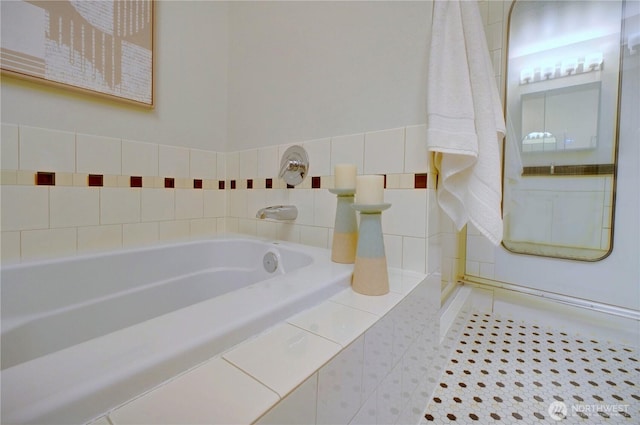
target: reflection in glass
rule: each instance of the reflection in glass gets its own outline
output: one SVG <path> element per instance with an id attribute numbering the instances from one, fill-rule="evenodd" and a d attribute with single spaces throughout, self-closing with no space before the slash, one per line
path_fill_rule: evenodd
<path id="1" fill-rule="evenodd" d="M 613 200 L 617 129 L 618 87 L 620 56 L 622 1 L 515 1 L 511 11 L 509 26 L 506 101 L 507 140 L 505 145 L 504 214 L 504 246 L 513 252 L 592 261 L 604 258 L 612 247 Z"/>

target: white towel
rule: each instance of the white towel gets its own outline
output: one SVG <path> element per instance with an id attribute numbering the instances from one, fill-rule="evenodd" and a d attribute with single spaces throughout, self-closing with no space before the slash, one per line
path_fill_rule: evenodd
<path id="1" fill-rule="evenodd" d="M 495 246 L 501 242 L 503 233 L 501 209 L 501 167 L 500 148 L 505 132 L 503 115 L 478 6 L 476 1 L 434 1 L 433 20 L 429 61 L 427 91 L 427 148 L 439 173 L 439 184 L 437 195 L 439 205 L 453 221 L 459 230 L 470 220 Z"/>

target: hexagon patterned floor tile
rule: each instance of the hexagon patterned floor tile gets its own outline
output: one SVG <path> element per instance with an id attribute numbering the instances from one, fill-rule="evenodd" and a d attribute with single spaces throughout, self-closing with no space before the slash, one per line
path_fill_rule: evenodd
<path id="1" fill-rule="evenodd" d="M 421 424 L 475 423 L 526 424 L 551 423 L 571 424 L 575 423 L 598 424 L 640 423 L 640 359 L 637 353 L 629 347 L 596 340 L 495 315 L 474 313 L 470 317 L 450 358 Z"/>

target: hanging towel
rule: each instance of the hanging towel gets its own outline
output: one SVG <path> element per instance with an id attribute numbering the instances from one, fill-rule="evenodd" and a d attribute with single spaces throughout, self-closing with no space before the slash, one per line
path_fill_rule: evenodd
<path id="1" fill-rule="evenodd" d="M 505 133 L 505 127 L 502 110 L 478 6 L 475 1 L 451 1 L 434 1 L 432 32 L 429 59 L 427 90 L 427 146 L 431 160 L 439 174 L 437 197 L 440 206 L 460 230 L 470 220 L 495 246 L 501 242 L 503 229 L 501 211 L 501 169 L 500 146 Z"/>

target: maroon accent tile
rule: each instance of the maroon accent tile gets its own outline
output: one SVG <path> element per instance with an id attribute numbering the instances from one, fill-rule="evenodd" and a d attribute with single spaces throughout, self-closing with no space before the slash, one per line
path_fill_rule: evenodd
<path id="1" fill-rule="evenodd" d="M 271 189 L 273 186 L 273 179 L 269 178 L 267 178 L 265 182 L 265 188 L 267 189 Z"/>
<path id="2" fill-rule="evenodd" d="M 236 189 L 236 180 L 230 180 L 230 189 Z"/>
<path id="3" fill-rule="evenodd" d="M 102 187 L 104 179 L 103 180 L 103 175 L 99 174 L 89 174 L 88 177 L 88 186 L 95 187 Z"/>
<path id="4" fill-rule="evenodd" d="M 130 179 L 130 187 L 136 188 L 135 187 L 139 188 L 142 187 L 142 177 L 140 176 L 131 176 Z"/>
<path id="5" fill-rule="evenodd" d="M 386 189 L 387 187 L 387 175 L 385 174 L 383 174 L 383 188 Z"/>
<path id="6" fill-rule="evenodd" d="M 167 188 L 174 188 L 175 186 L 175 179 L 173 178 L 166 177 L 164 180 L 164 187 Z"/>
<path id="7" fill-rule="evenodd" d="M 39 185 L 55 185 L 55 172 L 37 172 L 36 177 L 36 184 Z"/>
<path id="8" fill-rule="evenodd" d="M 202 179 L 194 179 L 193 182 L 193 188 L 196 189 L 202 189 L 203 187 L 203 183 Z"/>
<path id="9" fill-rule="evenodd" d="M 417 189 L 426 189 L 427 187 L 427 174 L 415 174 L 414 179 L 414 188 Z"/>
<path id="10" fill-rule="evenodd" d="M 312 177 L 312 188 L 315 189 L 319 189 L 321 186 L 321 177 L 319 176 L 316 176 Z"/>
<path id="11" fill-rule="evenodd" d="M 225 188 L 225 181 L 223 180 L 219 180 L 218 185 L 218 189 L 220 190 L 224 190 Z"/>
<path id="12" fill-rule="evenodd" d="M 247 179 L 247 189 L 253 189 L 253 179 Z"/>
<path id="13" fill-rule="evenodd" d="M 286 188 L 287 187 L 288 189 L 292 189 L 295 187 L 293 185 L 287 184 Z"/>

